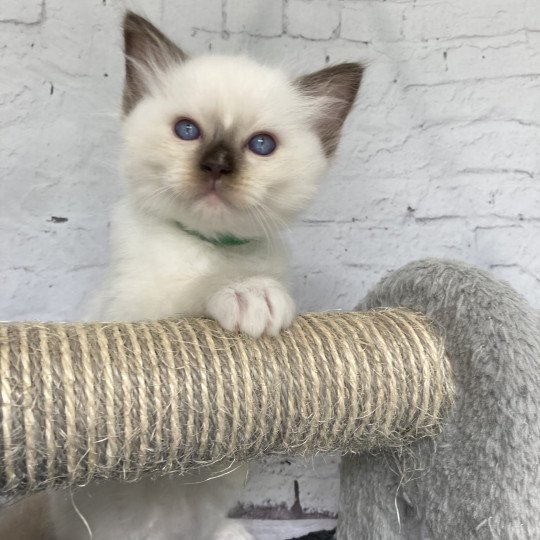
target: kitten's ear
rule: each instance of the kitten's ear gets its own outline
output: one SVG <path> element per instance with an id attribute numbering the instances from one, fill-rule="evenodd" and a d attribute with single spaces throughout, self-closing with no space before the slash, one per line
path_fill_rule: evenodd
<path id="1" fill-rule="evenodd" d="M 336 150 L 342 126 L 352 107 L 360 85 L 364 68 L 359 63 L 344 63 L 325 68 L 319 71 L 301 77 L 295 80 L 295 83 L 302 93 L 311 97 L 328 98 L 328 104 L 322 107 L 315 118 L 315 126 L 320 138 L 327 156 L 331 156 Z"/>
<path id="2" fill-rule="evenodd" d="M 188 57 L 185 53 L 146 19 L 130 11 L 126 11 L 123 22 L 125 65 L 126 72 L 123 96 L 123 114 L 128 114 L 139 100 L 148 92 L 153 79 L 172 65 L 185 61 Z"/>

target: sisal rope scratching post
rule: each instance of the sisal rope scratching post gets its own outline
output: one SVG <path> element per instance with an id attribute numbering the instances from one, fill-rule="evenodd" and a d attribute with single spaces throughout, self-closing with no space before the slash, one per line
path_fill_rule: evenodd
<path id="1" fill-rule="evenodd" d="M 435 435 L 452 401 L 453 387 L 450 367 L 440 339 L 424 316 L 402 309 L 389 309 L 359 313 L 329 313 L 301 315 L 280 337 L 255 340 L 223 331 L 215 322 L 205 319 L 187 319 L 137 323 L 33 324 L 0 324 L 0 492 L 12 496 L 56 486 L 81 485 L 100 479 L 136 479 L 146 474 L 160 475 L 222 461 L 243 460 L 270 453 L 304 454 L 325 451 L 355 452 L 401 446 L 417 438 Z"/>

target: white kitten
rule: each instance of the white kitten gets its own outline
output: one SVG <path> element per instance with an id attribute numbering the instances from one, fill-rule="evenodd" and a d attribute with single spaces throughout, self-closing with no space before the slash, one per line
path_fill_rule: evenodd
<path id="1" fill-rule="evenodd" d="M 310 201 L 337 145 L 340 130 L 357 93 L 363 69 L 357 64 L 342 64 L 293 80 L 278 71 L 241 57 L 207 56 L 190 58 L 146 20 L 129 12 L 124 21 L 126 76 L 123 102 L 125 143 L 123 166 L 128 192 L 115 211 L 112 222 L 112 261 L 108 280 L 93 302 L 91 318 L 102 320 L 156 319 L 172 316 L 210 316 L 228 330 L 238 330 L 255 337 L 265 333 L 274 335 L 291 323 L 296 309 L 285 285 L 287 263 L 277 233 Z M 110 540 L 248 538 L 247 533 L 226 531 L 221 523 L 234 497 L 233 487 L 243 475 L 238 473 L 217 480 L 185 485 L 186 479 L 145 480 L 134 484 L 109 483 L 85 488 L 74 493 L 74 503 L 97 540 Z M 88 539 L 87 528 L 66 492 L 50 496 L 51 515 L 57 537 L 64 540 Z"/>

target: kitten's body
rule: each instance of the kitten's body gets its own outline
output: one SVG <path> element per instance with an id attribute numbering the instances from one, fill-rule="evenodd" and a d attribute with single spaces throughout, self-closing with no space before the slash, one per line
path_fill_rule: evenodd
<path id="1" fill-rule="evenodd" d="M 357 64 L 343 64 L 293 81 L 277 70 L 263 67 L 248 59 L 210 56 L 190 59 L 147 21 L 131 13 L 125 18 L 126 86 L 124 90 L 125 142 L 123 165 L 128 190 L 112 218 L 111 268 L 104 286 L 92 300 L 88 318 L 96 320 L 154 319 L 175 316 L 211 316 L 228 330 L 239 330 L 256 337 L 264 333 L 274 335 L 291 323 L 295 309 L 285 285 L 288 264 L 277 232 L 310 200 L 336 146 L 341 125 L 356 95 L 362 70 Z M 57 540 L 81 540 L 89 538 L 88 528 L 94 540 L 209 540 L 213 538 L 251 538 L 248 534 L 223 523 L 224 517 L 245 477 L 245 469 L 208 481 L 215 470 L 187 478 L 171 478 L 127 484 L 111 482 L 84 488 L 71 495 L 65 492 L 49 494 L 51 520 Z M 270 154 L 258 155 L 250 150 L 254 136 L 270 136 L 277 146 Z M 177 129 L 186 118 L 201 131 L 196 139 L 180 140 Z"/>

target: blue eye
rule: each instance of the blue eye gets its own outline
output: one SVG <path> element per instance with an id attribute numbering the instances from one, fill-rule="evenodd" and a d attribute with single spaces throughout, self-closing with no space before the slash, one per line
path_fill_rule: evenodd
<path id="1" fill-rule="evenodd" d="M 271 154 L 275 149 L 277 145 L 273 137 L 267 134 L 260 133 L 253 136 L 248 142 L 248 148 L 253 152 L 258 155 L 265 156 Z"/>
<path id="2" fill-rule="evenodd" d="M 184 119 L 177 122 L 174 127 L 174 131 L 179 138 L 183 140 L 195 140 L 201 137 L 201 133 L 199 127 L 191 120 Z"/>

